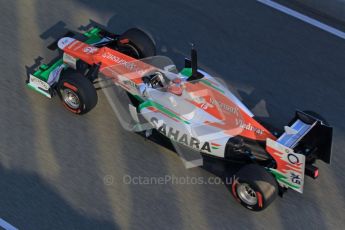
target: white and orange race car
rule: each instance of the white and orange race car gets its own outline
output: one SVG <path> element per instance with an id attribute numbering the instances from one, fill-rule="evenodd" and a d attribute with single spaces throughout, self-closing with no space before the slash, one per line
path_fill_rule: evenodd
<path id="1" fill-rule="evenodd" d="M 156 55 L 155 44 L 149 35 L 138 29 L 130 29 L 121 35 L 117 35 L 98 28 L 93 28 L 80 38 L 64 37 L 57 41 L 57 47 L 63 51 L 60 59 L 49 65 L 42 65 L 28 77 L 27 84 L 30 88 L 48 97 L 58 94 L 67 109 L 76 114 L 86 114 L 97 104 L 97 85 L 104 90 L 106 96 L 124 128 L 137 132 L 144 132 L 149 137 L 151 130 L 156 130 L 176 144 L 202 154 L 227 160 L 239 161 L 247 163 L 236 175 L 236 179 L 231 185 L 232 194 L 245 208 L 258 211 L 267 207 L 277 196 L 289 188 L 302 193 L 305 175 L 318 178 L 318 169 L 314 164 L 319 159 L 327 163 L 331 161 L 332 128 L 317 113 L 297 111 L 289 124 L 280 132 L 271 131 L 258 122 L 252 112 L 228 89 L 224 83 L 198 68 L 196 52 L 192 47 L 191 59 L 185 59 L 185 67 L 180 72 L 169 58 Z"/>

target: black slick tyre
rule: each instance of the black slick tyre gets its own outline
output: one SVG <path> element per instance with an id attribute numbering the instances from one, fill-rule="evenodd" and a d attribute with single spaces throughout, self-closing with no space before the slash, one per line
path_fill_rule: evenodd
<path id="1" fill-rule="evenodd" d="M 120 38 L 120 43 L 122 40 L 122 45 L 124 46 L 128 46 L 132 52 L 128 54 L 137 59 L 149 57 L 157 55 L 156 54 L 156 49 L 155 44 L 152 38 L 145 32 L 137 28 L 131 28 L 122 34 Z"/>
<path id="2" fill-rule="evenodd" d="M 243 167 L 236 173 L 234 182 L 232 184 L 231 190 L 232 194 L 237 201 L 243 206 L 248 209 L 254 211 L 260 211 L 264 209 L 270 205 L 274 201 L 278 194 L 278 185 L 273 175 L 267 172 L 265 168 L 259 165 L 254 164 L 250 164 Z"/>
<path id="3" fill-rule="evenodd" d="M 98 99 L 96 90 L 91 82 L 80 73 L 73 71 L 67 71 L 62 74 L 61 78 L 58 84 L 57 90 L 61 100 L 66 109 L 73 113 L 81 115 L 86 113 L 93 109 L 97 103 Z"/>

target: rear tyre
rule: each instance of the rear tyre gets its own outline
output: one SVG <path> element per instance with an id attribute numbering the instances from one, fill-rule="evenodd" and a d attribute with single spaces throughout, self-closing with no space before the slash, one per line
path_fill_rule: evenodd
<path id="1" fill-rule="evenodd" d="M 129 49 L 131 52 L 127 54 L 137 59 L 144 58 L 157 55 L 156 54 L 156 49 L 155 44 L 153 40 L 148 34 L 141 30 L 137 28 L 131 28 L 122 34 L 119 41 L 123 41 L 128 39 L 128 42 L 123 43 L 122 46 L 128 46 Z"/>
<path id="2" fill-rule="evenodd" d="M 243 166 L 235 176 L 235 180 L 232 184 L 232 193 L 234 197 L 241 205 L 250 210 L 255 211 L 260 211 L 264 209 L 270 205 L 274 201 L 278 194 L 278 185 L 274 177 L 263 167 L 259 165 L 253 164 Z"/>
<path id="3" fill-rule="evenodd" d="M 67 109 L 73 113 L 81 115 L 86 113 L 93 109 L 97 103 L 98 99 L 96 90 L 91 82 L 81 74 L 77 72 L 67 71 L 62 75 L 62 79 L 59 81 L 58 88 L 58 93 L 66 109 Z"/>

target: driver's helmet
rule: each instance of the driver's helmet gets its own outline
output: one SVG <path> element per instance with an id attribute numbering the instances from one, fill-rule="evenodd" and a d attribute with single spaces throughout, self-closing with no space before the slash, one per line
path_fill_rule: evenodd
<path id="1" fill-rule="evenodd" d="M 178 78 L 174 78 L 170 83 L 168 87 L 168 92 L 172 93 L 176 95 L 181 96 L 183 91 L 182 85 L 182 81 L 181 79 L 177 77 Z"/>
<path id="2" fill-rule="evenodd" d="M 165 79 L 163 73 L 157 71 L 155 72 L 150 74 L 143 77 L 143 81 L 144 83 L 149 85 L 153 88 L 164 88 L 165 86 Z"/>

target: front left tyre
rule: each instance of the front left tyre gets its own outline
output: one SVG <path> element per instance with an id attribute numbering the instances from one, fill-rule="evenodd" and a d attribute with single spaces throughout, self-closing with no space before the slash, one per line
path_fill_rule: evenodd
<path id="1" fill-rule="evenodd" d="M 144 31 L 137 28 L 131 28 L 123 33 L 120 38 L 120 41 L 128 40 L 129 41 L 121 45 L 123 46 L 127 46 L 127 47 L 130 52 L 126 54 L 137 59 L 139 59 L 154 56 L 156 55 L 156 50 L 155 43 L 151 37 L 145 32 Z"/>
<path id="2" fill-rule="evenodd" d="M 66 109 L 73 113 L 80 115 L 84 114 L 88 112 L 94 108 L 97 103 L 98 99 L 97 93 L 95 88 L 92 83 L 79 72 L 72 71 L 68 71 L 62 74 L 62 78 L 59 82 L 57 87 L 58 93 L 62 102 Z"/>

